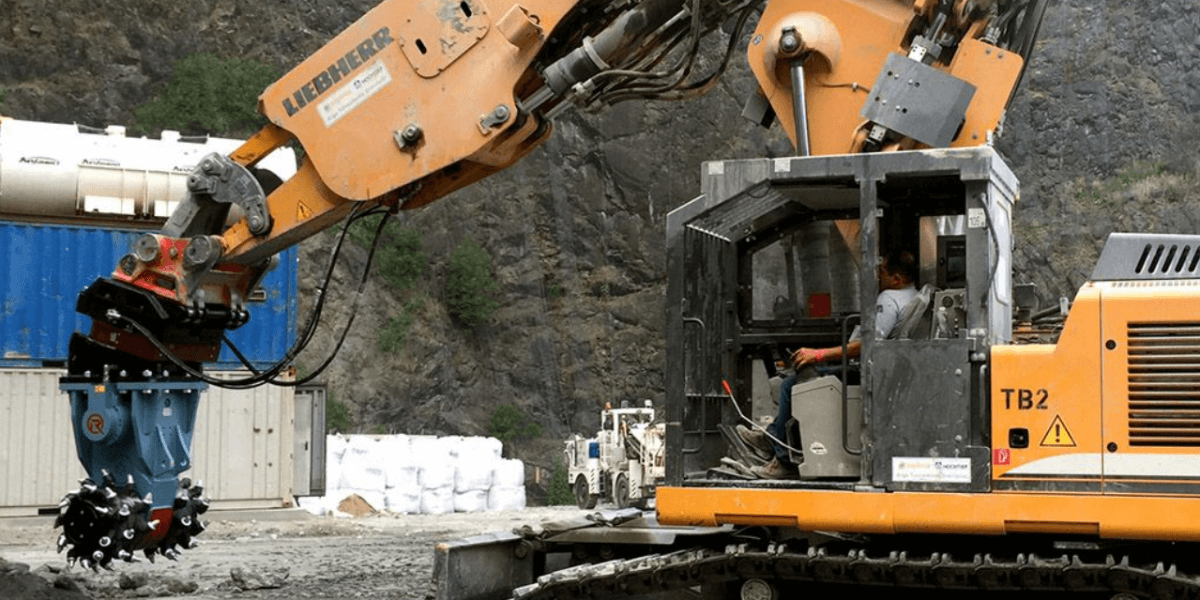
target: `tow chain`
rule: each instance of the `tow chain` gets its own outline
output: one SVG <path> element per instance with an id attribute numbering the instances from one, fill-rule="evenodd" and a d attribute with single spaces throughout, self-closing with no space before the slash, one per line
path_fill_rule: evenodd
<path id="1" fill-rule="evenodd" d="M 1076 553 L 1044 558 L 1035 554 L 1019 554 L 1003 560 L 981 552 L 963 560 L 946 553 L 930 553 L 917 557 L 901 551 L 873 557 L 863 547 L 831 555 L 824 547 L 811 547 L 804 553 L 789 551 L 784 543 L 770 543 L 765 549 L 755 550 L 746 544 L 729 545 L 722 551 L 702 548 L 574 567 L 544 575 L 534 583 L 514 590 L 513 600 L 608 598 L 675 590 L 752 579 L 858 585 L 996 591 L 1107 592 L 1137 598 L 1200 598 L 1200 579 L 1180 572 L 1176 565 L 1157 562 L 1146 564 L 1133 563 L 1129 556 L 1106 555 L 1102 562 L 1089 562 Z"/>

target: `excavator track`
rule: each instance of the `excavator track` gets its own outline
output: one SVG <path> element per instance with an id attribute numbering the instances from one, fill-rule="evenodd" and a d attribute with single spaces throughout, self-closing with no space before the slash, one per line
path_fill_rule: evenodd
<path id="1" fill-rule="evenodd" d="M 804 551 L 794 551 L 782 542 L 763 545 L 730 544 L 724 549 L 698 548 L 635 558 L 576 566 L 542 576 L 535 583 L 514 590 L 513 600 L 608 598 L 657 593 L 750 582 L 750 597 L 779 597 L 769 591 L 776 586 L 815 584 L 997 592 L 1064 592 L 1101 594 L 1125 600 L 1140 598 L 1200 598 L 1200 579 L 1167 560 L 1138 559 L 1134 556 L 1095 549 L 1044 556 L 1030 552 L 1001 556 L 988 553 L 879 551 L 866 547 L 809 547 Z M 1158 551 L 1188 556 L 1184 548 L 1156 546 Z M 747 597 L 745 585 L 741 597 Z"/>

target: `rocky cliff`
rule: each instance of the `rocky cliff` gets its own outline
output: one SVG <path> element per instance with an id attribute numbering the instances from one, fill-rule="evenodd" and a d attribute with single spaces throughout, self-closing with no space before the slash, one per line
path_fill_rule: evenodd
<path id="1" fill-rule="evenodd" d="M 741 103 L 754 84 L 740 64 L 705 98 L 678 104 L 625 104 L 602 114 L 569 114 L 559 120 L 550 141 L 519 165 L 427 208 L 399 216 L 404 226 L 420 229 L 430 265 L 414 294 L 425 298 L 402 353 L 380 354 L 375 334 L 414 292 L 398 293 L 374 277 L 348 341 L 324 378 L 339 399 L 351 404 L 357 427 L 417 433 L 483 433 L 496 405 L 515 404 L 545 427 L 541 439 L 517 447 L 522 457 L 547 466 L 564 435 L 595 430 L 598 410 L 605 402 L 663 398 L 665 262 L 662 240 L 665 214 L 697 194 L 701 160 L 786 155 L 790 147 L 778 132 L 759 129 L 739 117 Z M 1039 283 L 1045 301 L 1071 295 L 1088 274 L 1106 233 L 1118 230 L 1200 232 L 1196 221 L 1200 92 L 1200 0 L 1135 4 L 1116 0 L 1059 0 L 1049 8 L 1037 52 L 1010 111 L 999 147 L 1024 184 L 1015 224 L 1017 279 Z M 252 58 L 286 70 L 373 4 L 362 0 L 334 4 L 309 0 L 202 0 L 181 4 L 128 0 L 64 0 L 51 4 L 29 0 L 0 0 L 0 112 L 17 118 L 102 125 L 132 122 L 133 110 L 161 89 L 175 60 L 197 52 Z M 501 306 L 487 323 L 470 333 L 454 325 L 442 303 L 448 256 L 467 234 L 491 253 Z M 332 237 L 328 233 L 304 244 L 302 273 L 308 291 L 322 272 Z M 327 353 L 346 310 L 331 310 L 327 326 L 301 363 L 311 365 Z M 350 247 L 333 278 L 340 289 L 354 286 L 366 252 Z"/>

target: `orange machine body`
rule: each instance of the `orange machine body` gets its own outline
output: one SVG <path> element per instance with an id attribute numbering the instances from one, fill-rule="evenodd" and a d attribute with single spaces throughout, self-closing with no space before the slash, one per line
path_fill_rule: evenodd
<path id="1" fill-rule="evenodd" d="M 1200 323 L 1195 308 L 1200 299 L 1200 284 L 1193 280 L 1093 282 L 1080 289 L 1057 344 L 999 345 L 991 347 L 990 404 L 993 490 L 981 493 L 848 491 L 797 489 L 659 487 L 659 521 L 666 524 L 713 525 L 730 523 L 873 534 L 929 533 L 979 535 L 1034 533 L 1142 540 L 1200 541 L 1200 376 Z"/>
<path id="2" fill-rule="evenodd" d="M 777 40 L 787 26 L 797 29 L 809 57 L 804 61 L 809 135 L 813 155 L 839 154 L 859 151 L 862 142 L 860 130 L 865 124 L 860 113 L 865 103 L 876 101 L 871 91 L 889 54 L 908 52 L 913 25 L 923 3 L 897 1 L 879 2 L 856 0 L 834 3 L 817 0 L 774 1 L 768 5 L 748 49 L 749 64 L 785 132 L 795 141 L 796 125 L 792 107 L 793 91 L 788 59 L 782 56 Z M 962 26 L 970 29 L 951 60 L 933 66 L 973 85 L 977 89 L 966 114 L 966 121 L 951 147 L 967 147 L 985 144 L 1001 121 L 1009 99 L 1018 82 L 1025 61 L 1019 56 L 972 37 L 979 28 L 966 21 Z M 909 140 L 905 147 L 922 147 Z"/>

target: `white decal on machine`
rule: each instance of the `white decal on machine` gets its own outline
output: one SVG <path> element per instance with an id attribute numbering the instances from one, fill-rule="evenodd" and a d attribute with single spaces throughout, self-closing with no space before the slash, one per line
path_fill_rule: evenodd
<path id="1" fill-rule="evenodd" d="M 392 81 L 390 74 L 381 59 L 349 81 L 318 105 L 318 111 L 327 127 L 331 126 L 356 108 Z"/>
<path id="2" fill-rule="evenodd" d="M 911 457 L 892 457 L 892 479 L 896 482 L 947 483 L 971 483 L 971 458 L 933 458 Z"/>

